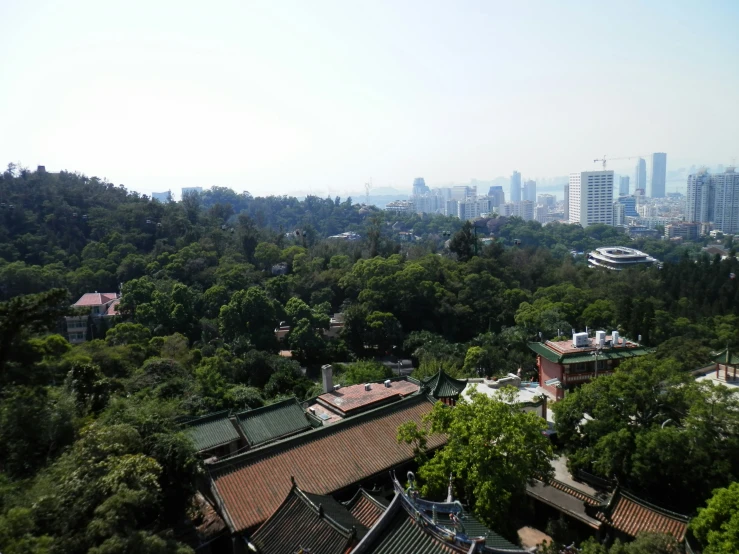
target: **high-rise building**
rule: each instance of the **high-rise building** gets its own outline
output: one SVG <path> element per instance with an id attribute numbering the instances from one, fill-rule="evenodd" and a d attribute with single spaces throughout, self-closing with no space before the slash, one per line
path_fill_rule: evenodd
<path id="1" fill-rule="evenodd" d="M 170 202 L 172 199 L 171 195 L 171 191 L 166 191 L 168 192 L 152 192 L 151 196 L 153 200 L 157 200 L 163 203 Z"/>
<path id="2" fill-rule="evenodd" d="M 569 184 L 565 184 L 564 187 L 564 220 L 568 222 L 569 222 Z"/>
<path id="3" fill-rule="evenodd" d="M 455 185 L 457 186 L 452 187 L 451 198 L 458 201 L 463 201 L 470 197 L 473 197 L 477 195 L 477 186 Z"/>
<path id="4" fill-rule="evenodd" d="M 711 176 L 704 167 L 697 173 L 689 175 L 687 187 L 687 197 L 686 222 L 705 223 L 713 222 L 714 216 L 714 198 L 715 194 Z"/>
<path id="5" fill-rule="evenodd" d="M 634 188 L 647 190 L 646 167 L 646 163 L 643 158 L 639 158 L 636 165 L 635 172 L 635 179 Z"/>
<path id="6" fill-rule="evenodd" d="M 627 195 L 629 194 L 629 190 L 630 178 L 627 176 L 622 176 L 620 177 L 619 186 L 619 194 L 620 196 Z"/>
<path id="7" fill-rule="evenodd" d="M 444 209 L 444 215 L 451 216 L 458 216 L 458 201 L 453 199 L 445 200 Z"/>
<path id="8" fill-rule="evenodd" d="M 429 188 L 426 184 L 424 178 L 420 177 L 414 179 L 412 193 L 413 196 L 420 196 L 426 194 L 430 192 Z"/>
<path id="9" fill-rule="evenodd" d="M 500 205 L 505 203 L 505 196 L 504 191 L 502 186 L 491 186 L 488 191 L 488 195 L 491 199 L 493 208 Z"/>
<path id="10" fill-rule="evenodd" d="M 665 196 L 666 176 L 666 153 L 652 153 L 651 173 L 649 187 L 649 192 L 648 196 L 652 198 L 662 198 Z"/>
<path id="11" fill-rule="evenodd" d="M 514 171 L 510 179 L 510 190 L 511 202 L 515 203 L 521 201 L 521 175 L 519 171 Z"/>
<path id="12" fill-rule="evenodd" d="M 619 196 L 616 202 L 622 204 L 624 207 L 624 217 L 638 217 L 637 206 L 637 200 L 635 196 Z"/>
<path id="13" fill-rule="evenodd" d="M 532 180 L 526 180 L 523 185 L 523 200 L 530 201 L 536 203 L 536 182 Z"/>
<path id="14" fill-rule="evenodd" d="M 625 208 L 624 204 L 620 203 L 618 200 L 613 203 L 613 224 L 616 226 L 625 224 L 625 212 L 624 208 Z"/>
<path id="15" fill-rule="evenodd" d="M 569 174 L 569 223 L 579 223 L 584 227 L 598 223 L 613 225 L 613 185 L 614 173 L 611 169 L 604 171 L 590 171 Z"/>
<path id="16" fill-rule="evenodd" d="M 713 220 L 715 228 L 727 234 L 734 234 L 739 233 L 739 173 L 735 173 L 735 168 L 729 166 L 724 173 L 715 175 L 711 178 L 714 184 L 714 218 Z"/>
<path id="17" fill-rule="evenodd" d="M 556 203 L 556 197 L 551 194 L 541 194 L 537 196 L 537 204 L 543 205 L 547 207 L 554 207 Z"/>
<path id="18" fill-rule="evenodd" d="M 182 187 L 181 192 L 182 197 L 183 197 L 188 194 L 199 194 L 203 192 L 203 188 L 198 186 L 194 187 Z"/>
<path id="19" fill-rule="evenodd" d="M 535 203 L 527 200 L 521 200 L 523 201 L 513 203 L 513 211 L 512 215 L 519 217 L 525 221 L 530 221 L 534 219 L 535 213 Z"/>

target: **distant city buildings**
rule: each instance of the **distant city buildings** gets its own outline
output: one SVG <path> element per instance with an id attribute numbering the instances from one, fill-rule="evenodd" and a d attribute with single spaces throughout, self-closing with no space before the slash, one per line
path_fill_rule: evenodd
<path id="1" fill-rule="evenodd" d="M 619 186 L 619 195 L 624 196 L 629 194 L 629 190 L 630 178 L 627 176 L 622 176 L 620 177 Z"/>
<path id="2" fill-rule="evenodd" d="M 568 222 L 569 222 L 569 191 L 570 189 L 569 184 L 565 184 L 564 187 L 564 220 Z"/>
<path id="3" fill-rule="evenodd" d="M 194 187 L 182 187 L 181 192 L 182 197 L 183 197 L 189 194 L 199 194 L 203 192 L 203 188 L 198 186 Z"/>
<path id="4" fill-rule="evenodd" d="M 519 202 L 522 200 L 521 193 L 521 175 L 519 171 L 514 171 L 510 179 L 510 190 L 511 202 Z"/>
<path id="5" fill-rule="evenodd" d="M 505 196 L 504 191 L 502 186 L 491 186 L 488 192 L 488 196 L 491 197 L 492 205 L 493 207 L 497 207 L 504 203 L 505 203 Z"/>
<path id="6" fill-rule="evenodd" d="M 637 201 L 635 196 L 619 196 L 616 202 L 622 204 L 624 207 L 624 216 L 633 217 L 638 217 L 638 213 L 636 207 Z"/>
<path id="7" fill-rule="evenodd" d="M 407 201 L 397 200 L 388 203 L 385 207 L 385 211 L 395 213 L 415 213 L 416 209 L 415 207 L 415 203 L 411 201 Z"/>
<path id="8" fill-rule="evenodd" d="M 685 240 L 693 240 L 699 238 L 700 227 L 700 223 L 677 223 L 665 225 L 664 238 L 669 240 L 677 238 L 681 238 Z"/>
<path id="9" fill-rule="evenodd" d="M 662 198 L 665 196 L 666 178 L 666 153 L 655 153 L 652 155 L 651 172 L 651 176 L 649 184 L 649 192 L 648 196 L 652 198 Z"/>
<path id="10" fill-rule="evenodd" d="M 623 204 L 618 201 L 613 202 L 613 225 L 620 226 L 625 224 L 625 208 L 624 204 Z"/>
<path id="11" fill-rule="evenodd" d="M 724 173 L 712 175 L 704 169 L 695 174 L 689 174 L 686 215 L 686 221 L 693 223 L 712 223 L 715 229 L 727 234 L 739 233 L 739 173 L 735 173 L 735 168 L 729 166 Z"/>
<path id="12" fill-rule="evenodd" d="M 643 158 L 639 158 L 636 165 L 635 170 L 635 175 L 634 186 L 635 190 L 638 189 L 642 189 L 646 191 L 647 186 L 646 162 Z"/>
<path id="13" fill-rule="evenodd" d="M 573 223 L 578 223 L 583 227 L 598 223 L 613 225 L 613 184 L 614 174 L 612 170 L 590 171 L 570 174 L 569 181 L 569 196 L 568 207 L 569 215 L 568 222 Z"/>
<path id="14" fill-rule="evenodd" d="M 523 196 L 522 200 L 536 202 L 536 182 L 532 180 L 526 180 L 523 185 Z"/>
<path id="15" fill-rule="evenodd" d="M 153 192 L 151 196 L 152 200 L 157 200 L 164 203 L 173 201 L 172 200 L 171 191 L 168 191 L 164 192 Z"/>
<path id="16" fill-rule="evenodd" d="M 547 207 L 552 208 L 556 205 L 556 197 L 551 194 L 541 194 L 537 196 L 536 202 Z"/>
<path id="17" fill-rule="evenodd" d="M 426 194 L 430 192 L 429 187 L 425 184 L 425 178 L 419 177 L 414 179 L 412 195 L 415 196 L 421 196 Z"/>

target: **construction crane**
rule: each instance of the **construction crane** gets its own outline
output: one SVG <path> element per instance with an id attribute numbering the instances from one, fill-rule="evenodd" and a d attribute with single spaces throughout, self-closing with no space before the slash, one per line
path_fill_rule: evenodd
<path id="1" fill-rule="evenodd" d="M 603 166 L 603 170 L 607 170 L 606 169 L 607 160 L 608 161 L 624 160 L 647 157 L 644 155 L 637 155 L 622 157 L 613 158 L 607 159 L 606 155 L 604 155 L 603 158 L 593 160 L 593 163 L 602 162 Z"/>

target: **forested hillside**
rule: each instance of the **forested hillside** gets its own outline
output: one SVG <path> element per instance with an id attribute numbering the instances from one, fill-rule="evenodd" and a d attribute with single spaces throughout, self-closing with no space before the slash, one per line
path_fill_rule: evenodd
<path id="1" fill-rule="evenodd" d="M 739 263 L 734 256 L 722 261 L 701 253 L 702 243 L 678 244 L 630 239 L 611 227 L 528 223 L 516 218 L 490 218 L 471 225 L 443 216 L 393 215 L 344 199 L 257 198 L 220 188 L 164 204 L 97 178 L 74 173 L 31 172 L 11 166 L 0 177 L 0 512 L 0 548 L 4 552 L 185 552 L 194 545 L 186 511 L 200 469 L 177 421 L 221 409 L 244 410 L 295 395 L 301 400 L 317 394 L 316 369 L 326 363 L 359 362 L 337 373 L 340 382 L 355 383 L 387 377 L 388 371 L 377 359 L 412 357 L 419 377 L 443 367 L 452 375 L 500 375 L 520 368 L 530 375 L 535 362 L 526 342 L 588 328 L 614 329 L 657 349 L 654 357 L 680 373 L 706 364 L 711 350 L 739 346 Z M 70 305 L 85 292 L 121 292 L 120 314 L 103 336 L 72 347 L 65 338 L 62 315 L 71 315 Z M 617 273 L 590 269 L 578 252 L 618 243 L 646 250 L 665 264 Z M 345 326 L 337 339 L 324 337 L 332 313 L 345 313 Z M 292 328 L 280 346 L 273 331 L 283 321 Z M 354 241 L 326 238 L 349 230 L 362 237 Z M 706 487 L 694 486 L 705 497 Z"/>

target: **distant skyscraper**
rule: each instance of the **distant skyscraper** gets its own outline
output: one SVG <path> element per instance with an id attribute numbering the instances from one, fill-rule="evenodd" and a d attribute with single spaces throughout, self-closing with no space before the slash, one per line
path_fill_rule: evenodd
<path id="1" fill-rule="evenodd" d="M 654 153 L 652 156 L 651 171 L 648 196 L 652 198 L 662 198 L 665 196 L 666 176 L 666 153 Z"/>
<path id="2" fill-rule="evenodd" d="M 724 173 L 720 174 L 714 175 L 712 179 L 715 188 L 714 197 L 714 223 L 716 228 L 727 234 L 735 234 L 739 232 L 739 173 L 736 173 L 734 167 L 728 167 Z"/>
<path id="3" fill-rule="evenodd" d="M 564 220 L 568 222 L 569 222 L 569 191 L 570 189 L 569 184 L 565 184 L 564 187 Z"/>
<path id="4" fill-rule="evenodd" d="M 491 197 L 492 205 L 494 207 L 500 206 L 500 205 L 505 203 L 505 196 L 504 191 L 502 186 L 491 186 L 488 192 L 488 196 Z"/>
<path id="5" fill-rule="evenodd" d="M 523 200 L 530 201 L 536 203 L 536 182 L 532 180 L 528 180 L 523 183 Z"/>
<path id="6" fill-rule="evenodd" d="M 425 182 L 424 178 L 420 177 L 421 178 L 415 178 L 413 183 L 412 196 L 421 196 L 429 192 L 429 189 Z"/>
<path id="7" fill-rule="evenodd" d="M 514 171 L 510 179 L 510 188 L 511 202 L 521 202 L 521 176 L 520 172 Z"/>
<path id="8" fill-rule="evenodd" d="M 634 186 L 635 190 L 638 189 L 647 189 L 646 168 L 646 163 L 643 158 L 639 158 L 636 165 L 635 172 L 635 181 Z"/>
<path id="9" fill-rule="evenodd" d="M 624 208 L 625 208 L 624 204 L 618 201 L 614 201 L 613 204 L 613 224 L 617 226 L 618 225 L 625 225 L 625 212 Z"/>
<path id="10" fill-rule="evenodd" d="M 523 201 L 513 203 L 513 210 L 512 215 L 521 218 L 525 221 L 530 221 L 534 219 L 535 213 L 535 203 L 524 199 Z"/>
<path id="11" fill-rule="evenodd" d="M 153 192 L 151 196 L 153 200 L 157 200 L 163 203 L 170 202 L 172 198 L 171 197 L 171 191 L 166 191 L 168 192 Z"/>
<path id="12" fill-rule="evenodd" d="M 465 201 L 467 198 L 477 196 L 477 186 L 455 185 L 457 186 L 452 187 L 451 198 L 458 201 Z"/>
<path id="13" fill-rule="evenodd" d="M 619 186 L 619 195 L 628 195 L 629 193 L 629 188 L 630 178 L 627 176 L 622 176 L 620 177 Z"/>
<path id="14" fill-rule="evenodd" d="M 637 201 L 635 196 L 620 196 L 617 201 L 620 204 L 624 205 L 624 217 L 638 217 L 638 213 L 636 209 Z"/>
<path id="15" fill-rule="evenodd" d="M 182 197 L 183 197 L 188 194 L 198 194 L 202 193 L 203 189 L 204 188 L 197 186 L 199 187 L 182 187 L 181 192 Z"/>
<path id="16" fill-rule="evenodd" d="M 598 223 L 613 225 L 613 183 L 614 173 L 611 169 L 607 171 L 592 171 L 569 174 L 569 223 L 579 223 L 584 227 Z"/>

